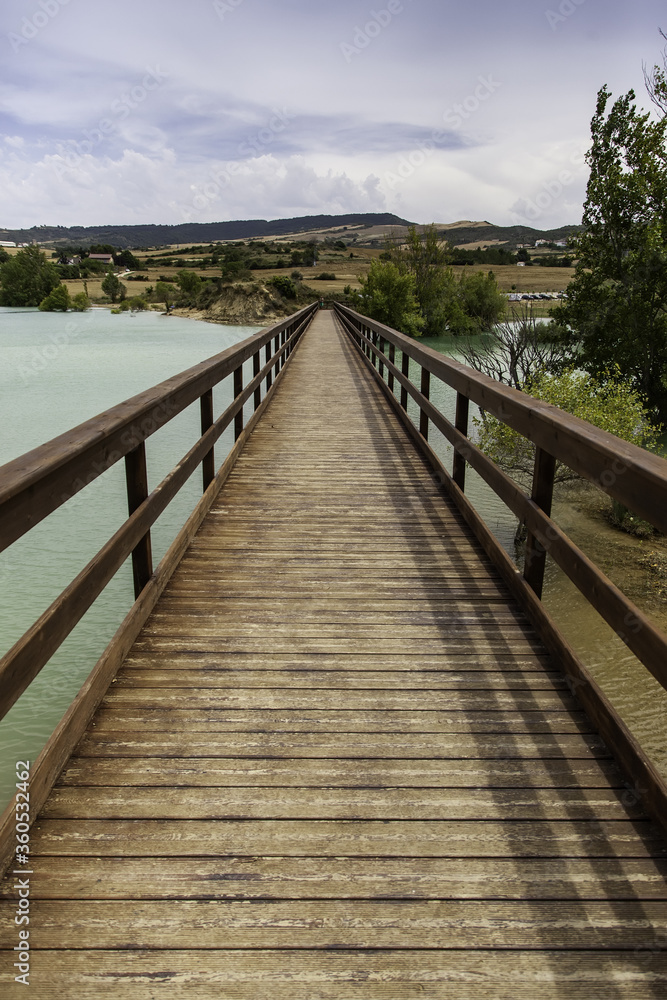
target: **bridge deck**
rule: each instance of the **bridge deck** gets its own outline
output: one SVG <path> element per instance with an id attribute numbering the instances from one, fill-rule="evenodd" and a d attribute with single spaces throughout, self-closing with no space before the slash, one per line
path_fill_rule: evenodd
<path id="1" fill-rule="evenodd" d="M 44 809 L 32 833 L 31 986 L 35 997 L 326 998 L 430 996 L 439 998 L 660 997 L 667 995 L 665 845 L 657 828 L 642 815 L 606 750 L 578 709 L 559 673 L 454 509 L 449 505 L 329 314 L 321 312 L 308 332 L 266 414 Z M 5 912 L 13 922 L 16 894 L 11 880 L 4 884 Z M 14 924 L 3 936 L 4 949 L 15 945 Z"/>

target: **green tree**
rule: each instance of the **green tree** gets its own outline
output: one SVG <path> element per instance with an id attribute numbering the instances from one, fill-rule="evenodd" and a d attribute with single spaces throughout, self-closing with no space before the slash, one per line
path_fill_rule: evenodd
<path id="1" fill-rule="evenodd" d="M 170 283 L 163 281 L 157 281 L 155 289 L 155 296 L 158 302 L 164 302 L 166 311 L 169 312 L 171 308 L 176 292 L 175 287 Z"/>
<path id="2" fill-rule="evenodd" d="M 406 243 L 401 244 L 398 237 L 387 239 L 391 259 L 401 273 L 411 275 L 414 280 L 414 289 L 419 309 L 424 321 L 424 335 L 437 336 L 445 333 L 453 318 L 458 318 L 458 310 L 452 310 L 452 303 L 456 298 L 454 274 L 447 266 L 450 256 L 449 245 L 439 240 L 436 227 L 432 224 L 424 230 L 423 235 L 419 233 L 416 226 L 409 226 Z"/>
<path id="3" fill-rule="evenodd" d="M 363 314 L 410 336 L 419 336 L 425 323 L 419 310 L 413 275 L 401 271 L 396 263 L 373 260 L 367 276 L 359 278 L 362 290 L 352 292 L 350 297 L 353 307 Z"/>
<path id="4" fill-rule="evenodd" d="M 86 291 L 82 291 L 73 296 L 71 303 L 71 307 L 74 311 L 81 312 L 88 310 L 90 307 L 90 300 Z"/>
<path id="5" fill-rule="evenodd" d="M 40 302 L 39 307 L 40 311 L 61 311 L 66 312 L 70 307 L 71 303 L 68 289 L 66 285 L 60 284 L 54 289 Z"/>
<path id="6" fill-rule="evenodd" d="M 35 246 L 29 246 L 19 250 L 16 254 L 0 266 L 0 305 L 8 307 L 37 307 L 52 290 L 58 287 L 60 280 L 56 267 L 47 260 L 46 255 Z"/>
<path id="7" fill-rule="evenodd" d="M 114 304 L 120 299 L 124 299 L 126 290 L 125 287 L 113 271 L 109 270 L 106 275 L 102 283 L 102 290 L 105 295 L 109 296 Z"/>
<path id="8" fill-rule="evenodd" d="M 537 372 L 526 386 L 531 396 L 550 403 L 608 432 L 642 447 L 655 448 L 659 428 L 653 424 L 650 415 L 630 379 L 622 377 L 618 369 L 614 370 L 613 377 L 598 378 L 570 367 L 560 374 Z M 485 412 L 480 418 L 474 418 L 480 448 L 527 489 L 532 479 L 535 449 L 533 444 L 506 424 Z M 556 483 L 578 478 L 574 472 L 558 462 L 556 470 Z"/>
<path id="9" fill-rule="evenodd" d="M 293 280 L 286 276 L 276 275 L 268 280 L 267 284 L 274 286 L 283 297 L 291 299 L 295 299 L 297 296 L 297 288 Z"/>
<path id="10" fill-rule="evenodd" d="M 571 331 L 572 347 L 577 350 L 577 366 L 598 377 L 606 370 L 618 366 L 650 408 L 663 417 L 667 412 L 667 163 L 665 144 L 667 119 L 652 121 L 650 114 L 637 112 L 634 91 L 618 99 L 607 113 L 610 94 L 605 86 L 598 94 L 597 109 L 591 125 L 593 143 L 587 157 L 591 170 L 583 219 L 585 230 L 576 238 L 575 251 L 578 261 L 574 278 L 567 290 L 567 301 L 551 314 Z"/>
<path id="11" fill-rule="evenodd" d="M 459 284 L 459 296 L 463 312 L 469 319 L 471 325 L 477 331 L 490 331 L 507 310 L 507 299 L 499 289 L 493 272 L 486 273 L 478 272 L 469 275 L 462 273 Z"/>
<path id="12" fill-rule="evenodd" d="M 201 290 L 202 280 L 194 271 L 186 270 L 182 270 L 177 277 L 177 281 L 181 292 L 182 298 L 187 304 L 194 304 Z"/>
<path id="13" fill-rule="evenodd" d="M 491 328 L 504 313 L 506 301 L 500 292 L 492 272 L 468 276 L 463 274 L 458 282 L 450 265 L 452 250 L 449 244 L 439 239 L 435 224 L 431 224 L 420 234 L 415 226 L 409 226 L 407 241 L 402 244 L 398 238 L 388 238 L 389 254 L 401 273 L 411 275 L 414 279 L 415 294 L 424 323 L 424 335 L 439 336 L 448 333 L 472 333 Z"/>

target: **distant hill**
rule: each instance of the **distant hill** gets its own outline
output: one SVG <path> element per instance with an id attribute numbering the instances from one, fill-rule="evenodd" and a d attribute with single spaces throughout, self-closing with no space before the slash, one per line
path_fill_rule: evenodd
<path id="1" fill-rule="evenodd" d="M 0 230 L 0 239 L 20 243 L 36 242 L 41 243 L 63 243 L 83 246 L 105 242 L 121 249 L 130 248 L 168 246 L 176 244 L 206 244 L 218 241 L 273 237 L 341 227 L 408 226 L 409 222 L 392 214 L 369 213 L 334 216 L 323 215 L 271 221 L 255 220 L 208 223 L 189 223 L 171 226 L 156 225 L 74 227 L 34 227 L 28 230 Z"/>
<path id="2" fill-rule="evenodd" d="M 323 215 L 274 220 L 245 220 L 211 223 L 189 223 L 171 226 L 155 225 L 75 227 L 34 227 L 28 230 L 0 230 L 0 239 L 19 243 L 62 244 L 84 246 L 100 243 L 113 245 L 119 249 L 132 249 L 171 246 L 176 244 L 193 245 L 214 243 L 220 241 L 311 235 L 318 240 L 330 235 L 356 246 L 381 246 L 388 230 L 401 235 L 412 223 L 391 213 L 367 213 L 365 214 Z M 572 225 L 544 231 L 525 226 L 501 227 L 485 221 L 467 221 L 436 225 L 441 237 L 458 246 L 470 243 L 503 243 L 507 249 L 514 250 L 519 244 L 532 244 L 539 239 L 554 241 L 565 239 L 572 233 L 581 230 L 582 226 Z"/>
<path id="3" fill-rule="evenodd" d="M 568 236 L 583 229 L 582 225 L 569 225 L 554 229 L 544 231 L 521 225 L 508 227 L 497 226 L 487 222 L 481 223 L 477 222 L 471 223 L 462 222 L 454 225 L 443 226 L 436 224 L 441 237 L 458 246 L 469 243 L 492 242 L 502 242 L 508 250 L 515 250 L 518 245 L 527 244 L 534 245 L 535 241 L 542 239 L 551 242 L 567 239 Z"/>

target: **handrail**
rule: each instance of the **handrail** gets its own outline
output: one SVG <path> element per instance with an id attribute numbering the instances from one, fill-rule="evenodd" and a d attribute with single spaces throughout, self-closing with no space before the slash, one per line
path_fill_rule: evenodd
<path id="1" fill-rule="evenodd" d="M 422 345 L 403 334 L 337 303 L 334 308 L 345 329 L 399 409 L 407 414 L 408 396 L 419 406 L 419 434 L 426 443 L 430 421 L 454 446 L 453 475 L 442 469 L 452 484 L 464 493 L 466 464 L 474 468 L 528 529 L 523 577 L 536 596 L 541 597 L 547 552 L 647 669 L 667 690 L 667 636 L 652 623 L 565 534 L 550 517 L 556 459 L 595 484 L 663 532 L 667 532 L 667 460 L 624 441 L 548 404 L 500 383 Z M 468 438 L 468 405 L 471 400 L 536 444 L 535 470 L 530 497 Z M 457 413 L 454 425 L 435 407 L 430 399 L 430 379 L 434 376 L 457 391 Z M 422 366 L 420 389 L 409 378 L 409 359 Z M 394 383 L 401 385 L 400 402 L 394 399 Z M 403 354 L 400 368 L 395 364 L 397 347 Z"/>
<path id="2" fill-rule="evenodd" d="M 0 552 L 116 463 L 125 458 L 129 514 L 128 519 L 25 634 L 0 660 L 0 719 L 10 709 L 84 615 L 128 557 L 132 554 L 136 601 L 153 577 L 150 528 L 201 463 L 203 472 L 203 488 L 206 493 L 215 476 L 214 445 L 232 421 L 237 442 L 244 431 L 244 404 L 252 397 L 254 415 L 271 395 L 277 379 L 318 308 L 315 303 L 211 358 L 131 398 L 12 461 L 0 468 Z M 164 480 L 149 494 L 146 460 L 146 439 L 199 398 L 201 402 L 202 436 Z M 230 375 L 234 381 L 234 400 L 217 420 L 213 419 L 212 388 Z M 243 386 L 243 362 L 253 358 L 253 379 Z M 265 355 L 263 366 L 260 353 L 264 347 Z"/>

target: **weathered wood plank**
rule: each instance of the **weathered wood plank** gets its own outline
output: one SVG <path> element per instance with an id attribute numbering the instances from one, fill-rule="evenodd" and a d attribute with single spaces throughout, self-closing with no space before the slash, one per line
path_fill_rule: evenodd
<path id="1" fill-rule="evenodd" d="M 251 907 L 245 902 L 208 900 L 186 901 L 134 901 L 130 913 L 125 901 L 35 901 L 31 908 L 42 948 L 91 949 L 198 948 L 218 949 L 222 940 L 227 948 L 286 948 L 292 950 L 320 948 L 369 948 L 455 950 L 519 949 L 539 951 L 547 945 L 551 950 L 607 948 L 632 952 L 646 943 L 648 925 L 658 941 L 667 931 L 667 903 L 646 901 L 617 902 L 558 901 L 500 902 L 468 900 L 463 908 L 459 902 L 423 900 L 398 903 L 361 901 L 255 901 Z M 0 903 L 0 947 L 8 948 L 16 937 L 10 903 Z"/>
<path id="2" fill-rule="evenodd" d="M 380 689 L 387 693 L 396 690 L 426 694 L 447 691 L 503 691 L 542 692 L 569 690 L 561 674 L 541 672 L 487 670 L 467 671 L 421 671 L 408 669 L 404 671 L 324 670 L 309 669 L 308 665 L 290 670 L 273 669 L 241 670 L 229 669 L 219 661 L 216 665 L 195 667 L 196 660 L 180 656 L 163 656 L 145 657 L 146 666 L 133 665 L 131 669 L 126 668 L 115 678 L 115 685 L 122 689 L 151 688 L 233 689 L 283 689 L 291 691 L 321 689 L 345 691 L 371 689 Z M 138 657 L 133 663 L 143 662 Z"/>
<path id="3" fill-rule="evenodd" d="M 494 734 L 400 733 L 373 732 L 367 733 L 328 733 L 218 732 L 214 726 L 190 721 L 179 725 L 171 712 L 160 729 L 158 723 L 149 733 L 143 715 L 133 730 L 123 729 L 123 721 L 111 715 L 101 725 L 99 715 L 77 748 L 77 753 L 86 755 L 155 756 L 173 757 L 218 755 L 227 758 L 246 757 L 256 759 L 311 758 L 315 759 L 372 757 L 376 759 L 423 758 L 446 760 L 580 760 L 608 759 L 611 753 L 598 736 L 551 733 Z"/>
<path id="4" fill-rule="evenodd" d="M 281 820 L 287 819 L 404 820 L 475 820 L 499 822 L 517 820 L 623 820 L 629 817 L 643 818 L 637 799 L 624 794 L 624 790 L 586 789 L 501 789 L 485 790 L 406 787 L 377 789 L 373 787 L 349 788 L 219 788 L 212 784 L 202 787 L 192 787 L 185 768 L 170 787 L 134 787 L 130 784 L 91 788 L 85 787 L 55 788 L 41 814 L 44 819 L 163 819 L 174 820 L 238 819 Z"/>
<path id="5" fill-rule="evenodd" d="M 107 760 L 85 756 L 72 757 L 62 775 L 59 784 L 60 791 L 70 786 L 137 786 L 170 787 L 176 785 L 223 788 L 230 787 L 274 786 L 304 789 L 313 787 L 414 788 L 457 788 L 468 789 L 491 788 L 620 789 L 625 796 L 625 785 L 616 765 L 606 760 L 486 760 L 482 761 L 400 760 L 386 761 L 360 758 L 356 760 L 270 759 L 229 759 L 214 757 L 111 757 Z M 118 752 L 118 748 L 112 744 L 109 750 Z"/>
<path id="6" fill-rule="evenodd" d="M 649 821 L 510 821 L 506 822 L 444 821 L 261 820 L 246 821 L 230 820 L 87 820 L 39 819 L 32 838 L 36 853 L 71 857 L 194 856 L 249 855 L 307 857 L 401 857 L 508 857 L 531 858 L 586 857 L 662 858 L 667 856 L 661 832 Z"/>
<path id="7" fill-rule="evenodd" d="M 469 710 L 443 712 L 377 711 L 313 710 L 265 709 L 251 710 L 215 708 L 184 709 L 149 701 L 133 705 L 114 705 L 111 698 L 107 698 L 98 711 L 95 725 L 99 733 L 119 730 L 224 733 L 244 732 L 297 734 L 302 733 L 355 733 L 474 734 L 503 734 L 520 736 L 526 734 L 592 734 L 591 726 L 582 712 L 572 713 L 565 710 L 557 713 L 496 711 L 480 712 Z"/>
<path id="8" fill-rule="evenodd" d="M 365 689 L 343 690 L 330 687 L 291 690 L 269 686 L 262 688 L 172 687 L 164 689 L 157 686 L 128 688 L 116 683 L 107 696 L 105 704 L 110 708 L 138 710 L 144 708 L 170 709 L 187 705 L 189 711 L 198 709 L 283 710 L 366 712 L 383 712 L 420 713 L 419 718 L 426 728 L 434 721 L 434 713 L 464 712 L 473 717 L 472 713 L 526 713 L 529 717 L 536 713 L 553 716 L 557 722 L 559 713 L 573 714 L 576 710 L 576 701 L 567 689 L 555 691 L 498 691 L 478 690 L 471 692 L 457 690 L 441 693 L 432 691 Z"/>
<path id="9" fill-rule="evenodd" d="M 75 990 L 77 1000 L 98 1000 L 99 996 L 124 1000 L 155 1000 L 163 997 L 191 1000 L 269 1000 L 404 1000 L 427 996 L 436 1000 L 570 1000 L 590 1000 L 594 997 L 612 1000 L 657 1000 L 667 985 L 667 957 L 648 932 L 640 948 L 634 951 L 593 950 L 554 954 L 550 951 L 447 952 L 336 949 L 308 951 L 272 950 L 229 951 L 219 950 L 114 950 L 94 952 L 38 950 L 33 957 L 33 981 L 40 984 L 39 1000 L 58 1000 Z M 25 987 L 11 983 L 6 996 L 12 1000 L 25 996 Z"/>
<path id="10" fill-rule="evenodd" d="M 543 900 L 560 899 L 612 901 L 667 900 L 667 862 L 654 859 L 601 858 L 509 859 L 485 858 L 304 858 L 224 857 L 220 858 L 154 857 L 78 857 L 74 864 L 69 858 L 44 856 L 39 860 L 39 877 L 31 888 L 35 899 L 349 899 L 488 899 Z M 16 899 L 13 876 L 0 883 L 0 897 L 10 902 Z"/>

